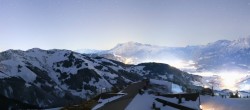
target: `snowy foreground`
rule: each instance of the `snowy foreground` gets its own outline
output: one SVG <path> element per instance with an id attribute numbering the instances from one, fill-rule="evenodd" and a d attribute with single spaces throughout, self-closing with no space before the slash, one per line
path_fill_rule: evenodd
<path id="1" fill-rule="evenodd" d="M 249 110 L 250 106 L 250 98 L 223 98 L 219 96 L 213 96 L 215 97 L 209 96 L 202 96 L 201 94 L 200 98 L 202 107 L 203 110 Z M 158 98 L 174 103 L 178 104 L 178 99 L 176 98 L 168 98 L 160 96 L 157 96 L 153 94 L 149 94 L 146 90 L 145 93 L 141 95 L 139 94 L 136 95 L 126 108 L 125 110 L 152 110 L 152 106 L 154 102 L 155 103 L 157 108 L 160 108 L 160 110 L 178 110 L 178 109 L 168 106 L 163 106 L 163 104 L 154 99 Z M 172 93 L 183 93 L 182 88 L 181 90 L 182 87 L 176 84 L 166 81 L 150 79 L 150 83 L 152 84 L 161 85 L 165 87 L 167 87 L 167 89 L 171 89 Z M 198 110 L 200 107 L 198 98 L 196 101 L 186 101 L 183 97 L 181 105 Z M 116 96 L 108 99 L 102 100 L 100 101 L 103 102 L 95 106 L 92 110 L 96 110 L 96 109 L 101 107 L 107 103 L 122 97 L 123 96 Z M 243 97 L 249 96 L 250 94 L 248 93 L 239 92 L 239 95 Z M 221 95 L 224 92 L 220 92 Z"/>
<path id="2" fill-rule="evenodd" d="M 213 97 L 209 96 L 201 96 L 201 104 L 203 108 L 203 110 L 249 110 L 250 106 L 250 98 L 243 98 L 235 99 L 229 98 L 225 99 L 218 96 Z M 160 98 L 171 102 L 176 103 L 179 101 L 175 98 L 164 98 L 166 97 L 151 95 L 146 93 L 142 95 L 138 94 L 130 103 L 127 107 L 126 110 L 152 110 L 152 105 L 154 101 L 156 105 L 156 107 L 160 108 L 160 110 L 179 110 L 177 109 L 172 107 L 166 106 L 164 106 L 160 103 L 155 100 L 155 98 Z M 183 103 L 180 104 L 191 108 L 198 109 L 199 107 L 199 103 L 197 98 L 197 101 L 185 101 L 185 99 L 182 99 Z"/>

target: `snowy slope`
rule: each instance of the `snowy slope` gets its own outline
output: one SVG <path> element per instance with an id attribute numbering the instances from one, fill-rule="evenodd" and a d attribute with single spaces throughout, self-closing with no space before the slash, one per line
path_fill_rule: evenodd
<path id="1" fill-rule="evenodd" d="M 77 49 L 79 50 L 75 50 L 75 52 L 87 54 L 98 53 L 98 52 L 102 52 L 103 50 L 89 49 Z"/>
<path id="2" fill-rule="evenodd" d="M 101 57 L 91 57 L 88 55 L 78 53 L 68 50 L 43 50 L 36 48 L 25 51 L 17 50 L 9 50 L 0 53 L 0 94 L 28 103 L 42 107 L 55 107 L 62 106 L 68 103 L 76 103 L 88 97 L 91 97 L 99 93 L 102 88 L 110 89 L 113 87 L 123 87 L 129 83 L 140 80 L 144 78 L 162 79 L 182 85 L 186 87 L 192 86 L 192 81 L 199 81 L 201 77 L 188 74 L 166 64 L 150 63 L 135 65 L 128 65 Z"/>

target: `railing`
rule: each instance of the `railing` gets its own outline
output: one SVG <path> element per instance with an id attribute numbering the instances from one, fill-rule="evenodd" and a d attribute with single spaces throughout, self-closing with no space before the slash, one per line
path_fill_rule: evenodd
<path id="1" fill-rule="evenodd" d="M 163 106 L 167 105 L 181 110 L 196 110 L 198 109 L 191 108 L 181 105 L 170 102 L 159 98 L 156 98 L 155 100 L 163 104 Z"/>

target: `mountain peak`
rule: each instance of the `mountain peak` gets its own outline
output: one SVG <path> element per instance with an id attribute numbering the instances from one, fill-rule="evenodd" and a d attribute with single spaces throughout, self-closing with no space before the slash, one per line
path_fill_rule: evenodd
<path id="1" fill-rule="evenodd" d="M 117 44 L 116 48 L 118 46 L 130 46 L 133 45 L 134 46 L 145 45 L 137 42 L 131 41 L 123 43 Z"/>
<path id="2" fill-rule="evenodd" d="M 246 43 L 246 42 L 250 42 L 250 36 L 246 37 L 242 37 L 236 40 L 236 41 Z"/>
<path id="3" fill-rule="evenodd" d="M 224 46 L 222 47 L 230 45 L 231 41 L 227 40 L 219 40 L 213 43 L 209 43 L 208 45 L 222 46 Z"/>
<path id="4" fill-rule="evenodd" d="M 42 49 L 38 48 L 33 48 L 26 51 L 31 51 L 35 52 L 40 51 L 44 51 Z"/>
<path id="5" fill-rule="evenodd" d="M 239 48 L 250 48 L 250 36 L 246 37 L 243 37 L 232 41 L 232 42 L 231 46 Z"/>
<path id="6" fill-rule="evenodd" d="M 127 48 L 140 47 L 157 47 L 149 44 L 144 44 L 132 41 L 129 42 L 123 43 L 118 44 L 112 49 L 111 50 L 119 48 Z"/>

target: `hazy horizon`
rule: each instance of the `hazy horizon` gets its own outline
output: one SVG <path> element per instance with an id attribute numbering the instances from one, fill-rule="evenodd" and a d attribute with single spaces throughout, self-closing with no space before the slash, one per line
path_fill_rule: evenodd
<path id="1" fill-rule="evenodd" d="M 161 0 L 157 1 L 149 0 L 66 0 L 44 0 L 40 1 L 18 0 L 0 0 L 0 39 L 1 37 L 0 51 L 11 49 L 17 49 L 26 50 L 31 48 L 52 49 L 67 49 L 71 50 L 84 49 L 92 49 L 105 50 L 113 48 L 116 44 L 132 41 L 147 44 L 171 47 L 183 47 L 189 45 L 205 45 L 208 43 L 223 39 L 232 40 L 242 37 L 250 36 L 250 13 L 250 0 L 243 0 L 239 1 L 235 0 L 188 0 Z"/>
<path id="2" fill-rule="evenodd" d="M 135 43 L 139 43 L 142 44 L 155 46 L 166 47 L 182 47 L 193 46 L 197 46 L 206 45 L 210 43 L 213 43 L 219 40 L 227 40 L 231 41 L 236 40 L 240 38 L 246 38 L 247 37 L 239 37 L 239 38 L 233 39 L 232 40 L 228 39 L 219 39 L 215 41 L 209 42 L 205 44 L 190 45 L 188 44 L 189 45 L 179 46 L 173 46 L 159 45 L 155 44 L 143 43 L 134 41 L 120 42 L 117 43 L 110 48 L 104 49 L 88 48 L 79 48 L 75 49 L 59 48 L 52 48 L 54 47 L 50 48 L 45 48 L 35 47 L 25 48 L 27 49 L 13 48 L 6 49 L 4 50 L 5 49 L 0 49 L 0 53 L 2 51 L 10 50 L 11 49 L 16 50 L 20 50 L 25 51 L 31 49 L 38 48 L 44 50 L 48 50 L 59 49 L 63 49 L 75 51 L 88 50 L 102 50 L 100 51 L 105 50 L 109 50 L 113 48 L 119 44 L 123 44 L 131 42 Z M 248 37 L 250 37 L 249 35 Z"/>

